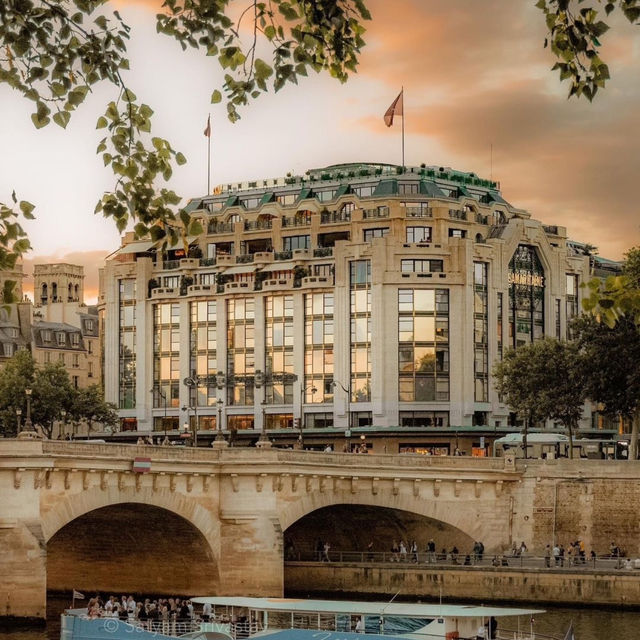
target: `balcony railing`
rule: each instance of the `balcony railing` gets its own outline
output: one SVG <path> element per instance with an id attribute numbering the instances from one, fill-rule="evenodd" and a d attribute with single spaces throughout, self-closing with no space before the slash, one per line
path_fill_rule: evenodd
<path id="1" fill-rule="evenodd" d="M 349 212 L 337 213 L 339 212 L 321 212 L 321 224 L 330 224 L 337 223 L 350 222 L 351 216 Z"/>
<path id="2" fill-rule="evenodd" d="M 481 224 L 485 225 L 488 224 L 488 216 L 484 215 L 481 214 L 476 212 L 474 215 L 475 222 Z"/>
<path id="3" fill-rule="evenodd" d="M 252 254 L 243 254 L 236 256 L 236 263 L 239 264 L 252 263 L 254 260 L 254 255 Z"/>
<path id="4" fill-rule="evenodd" d="M 432 210 L 426 206 L 405 206 L 405 217 L 410 218 L 432 218 L 433 214 Z"/>
<path id="5" fill-rule="evenodd" d="M 215 266 L 216 262 L 216 258 L 201 258 L 200 261 L 200 266 L 205 266 L 203 267 L 211 266 Z"/>
<path id="6" fill-rule="evenodd" d="M 272 229 L 272 222 L 269 218 L 269 220 L 245 221 L 244 226 L 245 231 L 260 230 L 268 230 Z"/>
<path id="7" fill-rule="evenodd" d="M 178 260 L 170 260 L 168 261 L 163 261 L 162 266 L 163 270 L 169 270 L 178 269 L 180 266 L 180 261 Z"/>
<path id="8" fill-rule="evenodd" d="M 454 209 L 449 209 L 449 217 L 455 219 L 463 220 L 467 220 L 467 214 L 464 210 Z"/>
<path id="9" fill-rule="evenodd" d="M 234 223 L 224 223 L 216 221 L 210 221 L 207 227 L 207 233 L 211 234 L 215 234 L 232 233 L 234 230 Z"/>
<path id="10" fill-rule="evenodd" d="M 389 208 L 386 206 L 381 206 L 374 209 L 369 209 L 363 210 L 363 219 L 384 218 L 389 218 Z"/>
<path id="11" fill-rule="evenodd" d="M 309 226 L 311 223 L 311 216 L 290 216 L 288 217 L 282 217 L 282 227 L 292 227 Z"/>
<path id="12" fill-rule="evenodd" d="M 274 254 L 274 258 L 276 261 L 283 260 L 290 260 L 293 256 L 293 252 L 289 250 L 287 251 L 275 252 Z"/>
<path id="13" fill-rule="evenodd" d="M 321 247 L 313 250 L 313 257 L 329 257 L 333 255 L 333 248 L 331 247 Z"/>

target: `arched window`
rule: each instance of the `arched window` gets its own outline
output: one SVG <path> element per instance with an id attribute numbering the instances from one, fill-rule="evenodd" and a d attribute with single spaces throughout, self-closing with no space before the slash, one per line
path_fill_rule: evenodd
<path id="1" fill-rule="evenodd" d="M 79 299 L 79 286 L 77 283 L 75 286 L 75 300 L 78 301 Z"/>
<path id="2" fill-rule="evenodd" d="M 70 282 L 68 285 L 68 300 L 70 303 L 73 299 L 73 286 Z"/>
<path id="3" fill-rule="evenodd" d="M 48 288 L 47 283 L 43 283 L 41 287 L 41 300 L 42 304 L 46 304 L 48 300 Z"/>
<path id="4" fill-rule="evenodd" d="M 53 282 L 51 285 L 51 296 L 52 302 L 57 302 L 57 283 Z"/>

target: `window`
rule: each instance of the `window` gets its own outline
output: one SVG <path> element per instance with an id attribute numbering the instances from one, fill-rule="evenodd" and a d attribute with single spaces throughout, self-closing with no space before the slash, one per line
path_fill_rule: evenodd
<path id="1" fill-rule="evenodd" d="M 374 192 L 375 185 L 365 185 L 361 186 L 356 186 L 352 187 L 352 192 L 361 198 L 369 197 L 373 195 L 373 190 Z"/>
<path id="2" fill-rule="evenodd" d="M 63 347 L 66 343 L 66 334 L 63 332 L 57 332 L 56 335 L 56 340 L 58 345 Z"/>
<path id="3" fill-rule="evenodd" d="M 93 364 L 92 362 L 88 362 L 88 377 L 91 378 L 93 377 Z"/>
<path id="4" fill-rule="evenodd" d="M 372 228 L 364 230 L 364 242 L 371 242 L 375 238 L 379 238 L 387 236 L 389 232 L 389 227 L 383 228 Z"/>
<path id="5" fill-rule="evenodd" d="M 74 368 L 78 368 L 79 366 L 79 354 L 73 354 L 72 361 L 72 365 Z"/>
<path id="6" fill-rule="evenodd" d="M 166 288 L 179 288 L 180 284 L 180 276 L 165 276 L 163 279 L 163 286 Z"/>
<path id="7" fill-rule="evenodd" d="M 406 228 L 406 243 L 412 243 L 431 242 L 431 233 L 432 231 L 431 227 L 417 226 L 411 226 Z"/>
<path id="8" fill-rule="evenodd" d="M 264 297 L 265 309 L 265 354 L 264 371 L 275 376 L 282 376 L 281 381 L 270 381 L 265 386 L 265 402 L 272 404 L 293 404 L 293 380 L 285 381 L 286 374 L 293 374 L 293 295 L 272 295 Z"/>
<path id="9" fill-rule="evenodd" d="M 305 295 L 305 365 L 303 382 L 305 391 L 304 403 L 312 403 L 331 402 L 333 398 L 334 348 L 334 293 L 311 293 Z"/>
<path id="10" fill-rule="evenodd" d="M 293 205 L 296 201 L 298 197 L 299 193 L 289 193 L 287 194 L 281 194 L 276 196 L 276 201 L 284 206 Z"/>
<path id="11" fill-rule="evenodd" d="M 80 334 L 78 333 L 73 333 L 70 335 L 72 347 L 73 346 L 75 347 L 79 346 L 80 342 Z"/>
<path id="12" fill-rule="evenodd" d="M 443 260 L 431 259 L 401 259 L 401 271 L 407 273 L 420 273 L 443 272 Z"/>
<path id="13" fill-rule="evenodd" d="M 246 198 L 241 200 L 240 202 L 242 206 L 246 209 L 250 209 L 258 207 L 260 202 L 260 198 L 256 197 L 252 197 L 250 198 Z"/>
<path id="14" fill-rule="evenodd" d="M 208 243 L 207 246 L 207 258 L 210 259 L 215 259 L 216 257 L 216 244 L 214 243 Z"/>
<path id="15" fill-rule="evenodd" d="M 14 345 L 11 343 L 3 343 L 3 354 L 5 357 L 9 357 L 13 356 L 14 350 Z"/>
<path id="16" fill-rule="evenodd" d="M 87 347 L 88 353 L 89 355 L 93 354 L 93 341 L 91 340 L 87 340 Z"/>
<path id="17" fill-rule="evenodd" d="M 72 379 L 73 387 L 76 389 L 80 388 L 79 387 L 79 376 L 73 376 Z"/>
<path id="18" fill-rule="evenodd" d="M 63 353 L 59 353 L 58 356 L 58 361 L 62 364 L 64 365 L 65 361 L 65 354 Z"/>
<path id="19" fill-rule="evenodd" d="M 350 320 L 351 376 L 350 380 L 351 402 L 370 402 L 371 396 L 371 260 L 366 260 L 350 261 Z"/>
<path id="20" fill-rule="evenodd" d="M 50 363 L 51 359 L 51 354 L 49 351 L 45 351 L 44 354 L 44 362 L 45 364 Z"/>
<path id="21" fill-rule="evenodd" d="M 408 201 L 400 202 L 400 206 L 405 209 L 405 217 L 410 218 L 416 218 L 431 217 L 432 215 L 428 202 L 420 202 L 418 201 L 414 202 Z"/>
<path id="22" fill-rule="evenodd" d="M 449 231 L 449 237 L 466 238 L 467 236 L 467 231 L 462 229 L 450 228 Z"/>
<path id="23" fill-rule="evenodd" d="M 316 195 L 319 201 L 324 202 L 334 199 L 335 195 L 335 190 L 321 190 L 323 191 L 318 191 L 317 190 Z"/>
<path id="24" fill-rule="evenodd" d="M 488 402 L 488 282 L 488 264 L 483 262 L 474 262 L 474 374 L 475 402 Z"/>
<path id="25" fill-rule="evenodd" d="M 199 276 L 200 284 L 203 285 L 215 285 L 216 281 L 216 274 L 214 273 L 204 273 Z"/>
<path id="26" fill-rule="evenodd" d="M 355 209 L 355 203 L 351 202 L 346 202 L 348 203 L 344 203 L 340 209 L 340 214 L 348 219 L 351 215 Z"/>
<path id="27" fill-rule="evenodd" d="M 291 251 L 297 249 L 308 249 L 310 246 L 310 235 L 300 235 L 296 236 L 285 236 L 283 239 L 283 251 Z"/>
<path id="28" fill-rule="evenodd" d="M 571 339 L 571 327 L 570 329 L 571 320 L 579 314 L 579 276 L 575 274 L 566 274 L 566 315 L 567 335 L 567 339 Z"/>
<path id="29" fill-rule="evenodd" d="M 398 184 L 398 195 L 419 194 L 419 182 L 402 183 L 402 182 Z"/>
<path id="30" fill-rule="evenodd" d="M 42 330 L 41 333 L 41 337 L 43 342 L 46 343 L 50 343 L 51 341 L 52 335 L 50 330 Z"/>

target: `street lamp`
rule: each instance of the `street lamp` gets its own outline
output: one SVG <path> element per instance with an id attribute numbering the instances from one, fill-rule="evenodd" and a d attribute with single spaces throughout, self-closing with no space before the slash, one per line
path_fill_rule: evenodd
<path id="1" fill-rule="evenodd" d="M 28 431 L 34 431 L 34 430 L 31 418 L 31 403 L 32 389 L 30 388 L 25 389 L 26 399 L 26 411 L 25 430 Z"/>
<path id="2" fill-rule="evenodd" d="M 269 448 L 272 446 L 270 441 L 267 436 L 266 419 L 266 402 L 264 399 L 261 404 L 262 418 L 261 434 L 256 446 L 260 448 Z"/>
<path id="3" fill-rule="evenodd" d="M 17 423 L 17 433 L 20 433 L 21 429 L 21 421 L 22 409 L 17 407 L 16 411 Z"/>
<path id="4" fill-rule="evenodd" d="M 60 412 L 61 432 L 63 436 L 66 436 L 66 410 L 62 409 Z"/>
<path id="5" fill-rule="evenodd" d="M 299 436 L 300 444 L 304 443 L 303 442 L 304 412 L 304 408 L 305 392 L 310 390 L 313 395 L 317 392 L 317 388 L 312 384 L 304 388 L 301 384 L 300 399 L 300 408 L 299 429 L 300 433 Z"/>
<path id="6" fill-rule="evenodd" d="M 222 413 L 223 401 L 220 397 L 216 402 L 217 406 L 217 410 L 218 414 L 217 419 L 217 433 L 215 439 L 212 443 L 212 447 L 219 449 L 229 446 L 223 434 L 222 423 Z"/>
<path id="7" fill-rule="evenodd" d="M 347 447 L 347 451 L 350 451 L 351 420 L 351 413 L 350 409 L 351 397 L 350 391 L 340 382 L 334 379 L 331 383 L 335 391 L 335 387 L 338 386 L 345 392 L 346 396 L 347 424 L 348 422 L 347 428 L 345 431 L 345 436 Z"/>
<path id="8" fill-rule="evenodd" d="M 191 409 L 191 389 L 195 389 L 195 399 L 193 408 L 194 410 L 194 422 L 195 420 L 193 446 L 197 448 L 198 444 L 197 438 L 198 436 L 198 415 L 197 411 L 198 397 L 198 387 L 200 383 L 200 379 L 196 376 L 194 371 L 194 375 L 190 377 L 186 377 L 183 382 L 189 389 L 189 408 L 183 407 L 183 410 L 187 410 L 187 416 L 188 414 L 188 409 Z"/>

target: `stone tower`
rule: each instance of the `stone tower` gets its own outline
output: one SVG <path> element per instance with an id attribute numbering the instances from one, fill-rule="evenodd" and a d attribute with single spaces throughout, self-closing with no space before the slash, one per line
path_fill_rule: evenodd
<path id="1" fill-rule="evenodd" d="M 83 302 L 84 294 L 84 274 L 82 266 L 60 263 L 54 264 L 43 264 L 34 266 L 34 304 L 44 306 L 57 303 Z"/>

